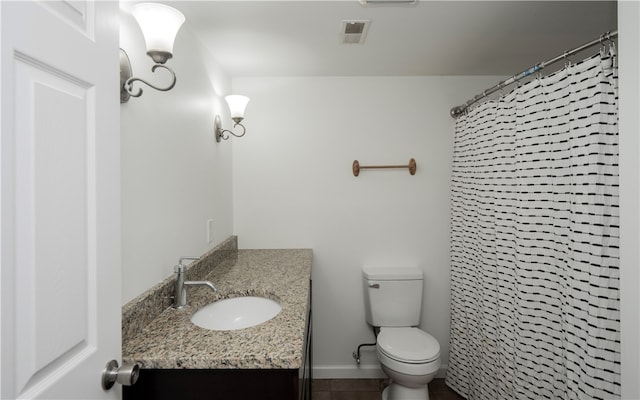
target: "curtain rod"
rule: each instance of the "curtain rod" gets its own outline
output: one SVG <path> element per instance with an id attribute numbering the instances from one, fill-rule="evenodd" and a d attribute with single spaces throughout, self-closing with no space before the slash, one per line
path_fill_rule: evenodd
<path id="1" fill-rule="evenodd" d="M 603 34 L 598 38 L 575 48 L 571 50 L 566 51 L 562 54 L 554 58 L 537 64 L 505 80 L 475 96 L 462 105 L 454 107 L 450 110 L 450 115 L 455 119 L 464 113 L 469 106 L 505 87 L 514 83 L 558 61 L 565 59 L 570 56 L 595 45 L 602 44 L 606 41 L 611 41 L 612 38 L 617 37 L 619 31 L 615 30 Z"/>

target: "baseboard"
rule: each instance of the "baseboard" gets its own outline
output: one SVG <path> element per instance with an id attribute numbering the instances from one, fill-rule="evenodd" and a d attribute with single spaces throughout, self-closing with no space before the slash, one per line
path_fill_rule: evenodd
<path id="1" fill-rule="evenodd" d="M 378 364 L 364 365 L 313 365 L 313 379 L 375 379 L 386 378 L 386 376 Z M 435 378 L 444 378 L 446 374 L 447 364 L 442 364 Z"/>
<path id="2" fill-rule="evenodd" d="M 364 365 L 313 365 L 313 379 L 377 379 L 386 377 L 379 365 Z"/>

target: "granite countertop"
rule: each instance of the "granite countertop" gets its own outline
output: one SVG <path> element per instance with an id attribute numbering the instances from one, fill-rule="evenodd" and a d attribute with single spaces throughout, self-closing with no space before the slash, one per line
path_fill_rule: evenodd
<path id="1" fill-rule="evenodd" d="M 137 363 L 144 369 L 297 369 L 302 367 L 311 270 L 312 251 L 308 249 L 288 250 L 239 250 L 236 259 L 219 264 L 204 278 L 213 282 L 218 292 L 200 286 L 187 288 L 187 307 L 180 310 L 168 308 L 133 337 L 123 338 L 123 363 Z M 190 321 L 191 316 L 200 308 L 216 300 L 247 295 L 263 296 L 278 301 L 282 307 L 281 312 L 271 320 L 253 327 L 231 331 L 213 331 L 198 327 Z"/>

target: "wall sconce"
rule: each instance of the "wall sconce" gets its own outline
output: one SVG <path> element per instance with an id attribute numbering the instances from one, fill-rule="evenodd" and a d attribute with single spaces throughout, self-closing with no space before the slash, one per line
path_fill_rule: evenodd
<path id="1" fill-rule="evenodd" d="M 172 75 L 172 82 L 166 87 L 157 87 L 142 79 L 133 77 L 129 59 L 125 51 L 120 48 L 120 80 L 121 90 L 120 103 L 128 102 L 130 97 L 140 97 L 144 91 L 140 88 L 133 90 L 133 83 L 139 81 L 159 91 L 169 91 L 175 86 L 176 78 L 174 71 L 164 65 L 173 55 L 173 45 L 178 31 L 186 19 L 180 11 L 166 5 L 154 3 L 141 3 L 134 6 L 132 12 L 143 33 L 147 50 L 147 54 L 155 63 L 151 69 L 152 73 L 158 68 L 166 69 Z"/>
<path id="2" fill-rule="evenodd" d="M 228 135 L 225 136 L 225 132 L 236 137 L 242 137 L 246 132 L 246 128 L 240 123 L 244 118 L 244 111 L 250 99 L 248 97 L 240 95 L 230 95 L 225 97 L 225 99 L 229 106 L 232 120 L 235 122 L 234 127 L 239 126 L 242 128 L 242 133 L 238 134 L 226 129 L 222 129 L 219 115 L 215 115 L 214 129 L 216 137 L 216 141 L 218 142 L 229 139 Z"/>

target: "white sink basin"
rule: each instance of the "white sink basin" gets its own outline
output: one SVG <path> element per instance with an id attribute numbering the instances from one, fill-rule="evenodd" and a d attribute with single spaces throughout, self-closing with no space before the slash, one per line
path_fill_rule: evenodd
<path id="1" fill-rule="evenodd" d="M 236 297 L 217 301 L 206 306 L 197 311 L 191 318 L 192 322 L 199 327 L 212 330 L 223 331 L 242 329 L 258 325 L 271 319 L 277 315 L 281 310 L 280 304 L 273 300 L 261 297 Z"/>

